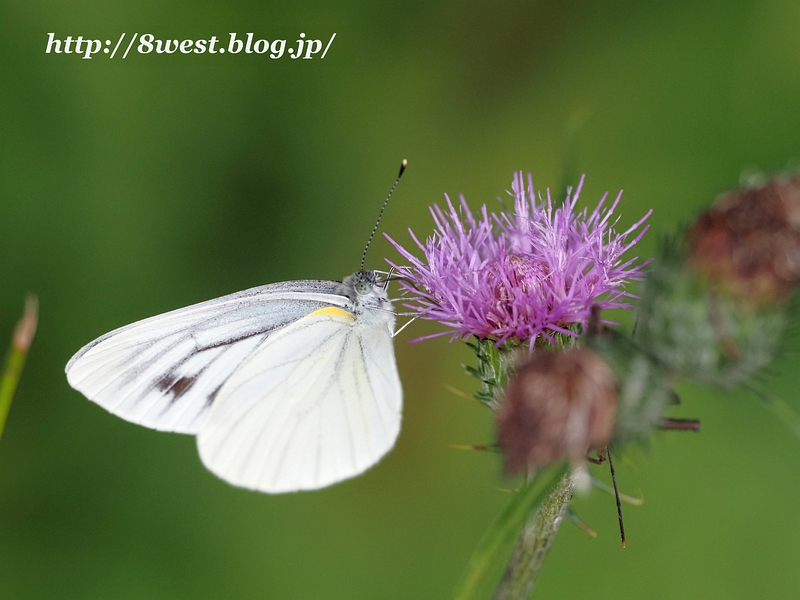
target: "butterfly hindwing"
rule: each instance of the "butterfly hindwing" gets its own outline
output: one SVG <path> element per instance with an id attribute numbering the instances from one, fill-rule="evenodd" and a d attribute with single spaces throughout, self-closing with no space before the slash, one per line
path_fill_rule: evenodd
<path id="1" fill-rule="evenodd" d="M 198 446 L 202 460 L 211 471 L 232 484 L 271 493 L 304 489 L 316 489 L 361 473 L 380 459 L 394 444 L 400 429 L 402 392 L 395 362 L 390 330 L 384 323 L 365 322 L 346 311 L 325 309 L 308 315 L 265 340 L 231 376 L 219 392 L 205 425 L 198 435 Z"/>

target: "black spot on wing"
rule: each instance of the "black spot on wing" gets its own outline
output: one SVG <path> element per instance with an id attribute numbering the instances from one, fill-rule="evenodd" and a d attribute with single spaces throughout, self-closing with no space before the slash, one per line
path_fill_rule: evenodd
<path id="1" fill-rule="evenodd" d="M 170 387 L 169 392 L 176 398 L 181 396 L 196 382 L 196 377 L 181 377 Z"/>
<path id="2" fill-rule="evenodd" d="M 190 376 L 186 376 L 178 377 L 172 372 L 165 374 L 162 378 L 157 381 L 155 386 L 159 391 L 171 396 L 170 402 L 174 402 L 186 393 L 196 381 L 204 369 Z"/>

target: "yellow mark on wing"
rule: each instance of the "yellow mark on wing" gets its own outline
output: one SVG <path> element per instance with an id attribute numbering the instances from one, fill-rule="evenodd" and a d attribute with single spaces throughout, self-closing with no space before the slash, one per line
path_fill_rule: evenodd
<path id="1" fill-rule="evenodd" d="M 357 317 L 355 315 L 347 311 L 337 307 L 333 306 L 329 306 L 312 312 L 309 316 L 318 315 L 328 315 L 332 316 L 346 319 L 350 321 L 354 321 Z"/>

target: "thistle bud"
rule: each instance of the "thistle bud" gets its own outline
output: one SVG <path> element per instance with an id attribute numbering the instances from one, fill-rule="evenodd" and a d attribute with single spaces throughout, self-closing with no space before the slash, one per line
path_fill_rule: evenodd
<path id="1" fill-rule="evenodd" d="M 575 348 L 565 352 L 540 350 L 514 373 L 506 389 L 505 397 L 497 410 L 498 443 L 505 455 L 504 473 L 509 475 L 529 467 L 536 468 L 561 459 L 567 459 L 574 463 L 583 461 L 588 451 L 606 444 L 612 436 L 617 402 L 617 390 L 613 373 L 606 363 L 588 348 Z"/>
<path id="2" fill-rule="evenodd" d="M 667 374 L 661 366 L 628 337 L 612 331 L 607 331 L 600 334 L 590 336 L 587 341 L 592 350 L 607 363 L 617 379 L 617 407 L 612 445 L 620 445 L 632 441 L 645 441 L 653 429 L 663 425 L 665 412 L 669 404 L 673 402 L 675 396 Z"/>
<path id="3" fill-rule="evenodd" d="M 684 246 L 666 243 L 661 261 L 649 276 L 642 290 L 637 335 L 640 345 L 670 371 L 702 383 L 728 388 L 751 379 L 773 360 L 780 346 L 788 320 L 786 299 L 800 280 L 800 179 L 776 178 L 762 187 L 725 194 L 688 229 Z"/>

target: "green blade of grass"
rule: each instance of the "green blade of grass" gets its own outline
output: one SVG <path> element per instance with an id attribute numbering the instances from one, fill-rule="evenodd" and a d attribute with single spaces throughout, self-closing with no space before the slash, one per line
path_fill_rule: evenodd
<path id="1" fill-rule="evenodd" d="M 13 398 L 25 360 L 36 330 L 38 319 L 38 301 L 35 296 L 29 296 L 26 300 L 25 311 L 22 319 L 18 324 L 14 333 L 4 371 L 0 380 L 0 439 L 2 436 Z"/>
<path id="2" fill-rule="evenodd" d="M 539 473 L 531 483 L 515 494 L 510 502 L 480 542 L 469 562 L 466 576 L 456 591 L 455 600 L 473 600 L 486 583 L 488 577 L 497 571 L 500 561 L 506 559 L 511 546 L 530 515 L 556 484 L 560 481 L 567 471 L 567 464 L 561 464 L 552 466 Z"/>

